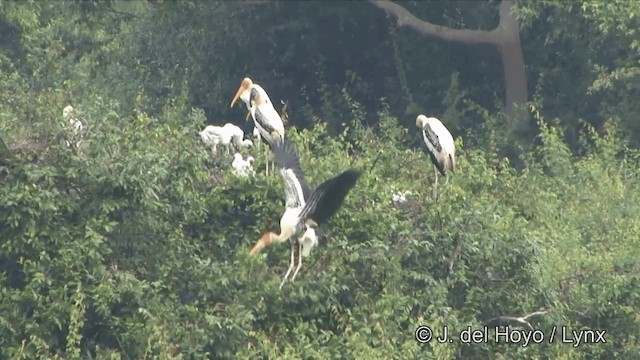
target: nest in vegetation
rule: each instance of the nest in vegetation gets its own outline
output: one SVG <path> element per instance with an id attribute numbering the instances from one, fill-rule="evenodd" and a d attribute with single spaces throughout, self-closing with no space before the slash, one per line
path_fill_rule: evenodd
<path id="1" fill-rule="evenodd" d="M 9 144 L 8 146 L 4 146 L 0 145 L 0 151 L 2 153 L 2 161 L 10 161 L 16 158 L 22 159 L 31 162 L 35 162 L 49 149 L 49 145 L 45 142 L 32 138 L 23 138 Z"/>
<path id="2" fill-rule="evenodd" d="M 2 164 L 9 164 L 15 162 L 17 159 L 30 162 L 36 162 L 49 149 L 49 145 L 45 142 L 29 137 L 21 138 L 6 145 L 3 140 L 0 140 L 0 160 Z"/>

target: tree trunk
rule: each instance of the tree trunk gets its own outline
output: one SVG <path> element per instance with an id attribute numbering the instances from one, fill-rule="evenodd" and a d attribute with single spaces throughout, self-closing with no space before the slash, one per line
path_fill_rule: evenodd
<path id="1" fill-rule="evenodd" d="M 513 0 L 502 0 L 500 7 L 500 20 L 498 26 L 493 31 L 461 29 L 455 29 L 430 23 L 419 19 L 403 7 L 390 1 L 370 0 L 372 4 L 395 16 L 399 27 L 408 26 L 425 36 L 432 36 L 446 40 L 476 45 L 481 44 L 490 44 L 496 47 L 500 54 L 502 62 L 506 96 L 505 103 L 505 109 L 509 122 L 509 128 L 511 132 L 527 130 L 529 125 L 527 113 L 518 106 L 528 102 L 528 92 L 524 58 L 519 35 L 519 28 L 517 20 L 510 11 L 515 4 Z"/>
<path id="2" fill-rule="evenodd" d="M 525 65 L 519 41 L 517 44 L 503 44 L 498 47 L 500 53 L 503 66 L 503 70 L 506 94 L 506 102 L 505 109 L 507 116 L 510 121 L 510 129 L 513 131 L 526 131 L 528 127 L 528 117 L 526 111 L 518 106 L 527 102 L 528 98 L 527 83 L 525 69 Z"/>

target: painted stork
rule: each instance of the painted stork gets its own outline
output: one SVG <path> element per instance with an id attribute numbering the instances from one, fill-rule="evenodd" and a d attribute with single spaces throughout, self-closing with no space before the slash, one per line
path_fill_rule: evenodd
<path id="1" fill-rule="evenodd" d="M 279 114 L 275 109 L 265 90 L 258 85 L 253 83 L 250 78 L 245 78 L 233 99 L 231 103 L 231 108 L 239 98 L 247 105 L 250 114 L 254 121 L 255 126 L 271 149 L 285 138 L 285 134 L 284 125 Z M 269 171 L 269 157 L 267 152 L 266 171 L 268 176 Z M 272 170 L 276 167 L 272 161 Z"/>
<path id="2" fill-rule="evenodd" d="M 246 160 L 242 158 L 244 157 L 239 153 L 234 153 L 234 159 L 231 164 L 235 175 L 243 177 L 254 176 L 254 171 L 252 165 L 254 159 L 252 156 L 248 156 Z"/>
<path id="3" fill-rule="evenodd" d="M 255 84 L 249 77 L 245 77 L 242 81 L 240 86 L 238 90 L 231 103 L 231 109 L 239 97 L 245 104 L 247 108 L 247 114 L 245 119 L 247 122 L 251 114 L 250 113 L 250 106 L 251 108 L 250 99 L 250 93 L 251 89 L 256 89 L 263 97 L 266 103 L 272 104 L 268 95 L 262 86 Z"/>
<path id="4" fill-rule="evenodd" d="M 448 181 L 448 176 L 446 172 L 454 172 L 456 167 L 455 148 L 455 144 L 452 135 L 439 119 L 432 117 L 427 117 L 421 114 L 416 117 L 416 126 L 422 130 L 423 139 L 427 147 L 431 160 L 435 166 L 434 172 L 435 176 L 434 189 L 433 191 L 435 199 L 437 196 L 438 172 L 446 177 L 445 185 Z"/>
<path id="5" fill-rule="evenodd" d="M 293 282 L 302 265 L 302 257 L 307 257 L 313 247 L 317 245 L 318 241 L 315 229 L 326 221 L 338 211 L 348 193 L 362 174 L 359 170 L 349 169 L 337 176 L 322 183 L 312 193 L 305 179 L 294 145 L 288 139 L 274 146 L 274 154 L 280 168 L 280 174 L 283 180 L 285 192 L 285 210 L 280 220 L 280 234 L 270 231 L 265 232 L 250 251 L 252 255 L 274 242 L 281 243 L 290 240 L 291 250 L 291 258 L 290 265 L 280 285 L 280 290 L 295 266 L 297 252 L 298 259 L 297 266 L 291 280 Z"/>

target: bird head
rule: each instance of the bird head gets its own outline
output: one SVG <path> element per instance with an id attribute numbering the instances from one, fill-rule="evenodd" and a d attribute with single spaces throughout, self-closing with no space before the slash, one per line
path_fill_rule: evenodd
<path id="1" fill-rule="evenodd" d="M 242 81 L 240 86 L 232 101 L 230 105 L 230 108 L 232 108 L 238 99 L 242 97 L 244 99 L 241 99 L 247 103 L 249 102 L 248 96 L 248 92 L 253 84 L 252 80 L 250 78 L 246 77 L 242 80 Z M 245 95 L 245 92 L 247 92 L 247 95 Z M 245 100 L 244 97 L 248 97 Z"/>
<path id="2" fill-rule="evenodd" d="M 198 133 L 203 142 L 207 142 L 207 141 L 209 137 L 205 130 L 202 131 Z"/>
<path id="3" fill-rule="evenodd" d="M 68 119 L 71 118 L 72 115 L 74 111 L 74 109 L 70 104 L 63 109 L 63 116 Z"/>
<path id="4" fill-rule="evenodd" d="M 247 162 L 251 164 L 255 161 L 254 157 L 250 156 L 248 156 L 246 160 Z"/>
<path id="5" fill-rule="evenodd" d="M 424 115 L 421 114 L 417 116 L 416 121 L 416 126 L 420 129 L 424 129 L 427 123 L 427 117 Z"/>
<path id="6" fill-rule="evenodd" d="M 241 142 L 241 145 L 247 148 L 252 147 L 253 145 L 253 141 L 249 139 L 246 139 Z"/>
<path id="7" fill-rule="evenodd" d="M 274 233 L 270 231 L 266 231 L 261 237 L 250 251 L 250 255 L 254 255 L 270 244 L 272 241 L 272 237 Z"/>

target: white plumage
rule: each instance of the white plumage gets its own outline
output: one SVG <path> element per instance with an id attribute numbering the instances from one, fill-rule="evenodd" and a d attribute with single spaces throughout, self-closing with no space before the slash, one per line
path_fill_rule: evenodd
<path id="1" fill-rule="evenodd" d="M 235 125 L 230 123 L 226 123 L 223 127 L 227 132 L 231 134 L 231 141 L 233 145 L 237 148 L 243 147 L 247 148 L 253 146 L 253 142 L 248 139 L 244 139 L 245 135 L 243 130 L 239 127 Z"/>
<path id="2" fill-rule="evenodd" d="M 455 148 L 455 144 L 452 136 L 448 129 L 444 126 L 440 120 L 434 117 L 427 117 L 421 114 L 416 119 L 416 126 L 422 130 L 423 139 L 430 155 L 431 160 L 436 167 L 434 189 L 434 197 L 437 196 L 436 190 L 437 186 L 438 172 L 446 176 L 448 182 L 448 172 L 454 172 L 456 167 Z"/>
<path id="3" fill-rule="evenodd" d="M 407 202 L 407 196 L 412 194 L 412 192 L 410 191 L 400 191 L 392 194 L 392 201 L 394 205 L 401 204 L 403 204 Z"/>
<path id="4" fill-rule="evenodd" d="M 261 143 L 261 136 L 259 131 L 257 127 L 254 126 L 253 131 L 253 135 L 256 143 Z"/>
<path id="5" fill-rule="evenodd" d="M 272 103 L 267 93 L 262 86 L 253 82 L 250 78 L 246 77 L 243 80 L 231 104 L 232 108 L 238 98 L 244 102 L 247 108 L 248 113 L 245 120 L 249 121 L 248 120 L 250 115 L 251 102 L 250 101 L 251 93 L 251 89 L 255 89 L 261 96 L 264 100 L 265 103 L 272 104 Z"/>
<path id="6" fill-rule="evenodd" d="M 312 248 L 317 245 L 318 241 L 315 228 L 329 219 L 340 207 L 345 197 L 361 175 L 359 171 L 350 169 L 333 178 L 326 181 L 316 188 L 312 193 L 304 177 L 295 148 L 291 142 L 284 140 L 274 146 L 275 157 L 280 167 L 280 173 L 284 184 L 285 196 L 285 210 L 280 220 L 280 234 L 270 231 L 265 232 L 251 250 L 251 255 L 256 253 L 273 242 L 279 243 L 290 240 L 291 246 L 291 258 L 290 265 L 280 285 L 282 287 L 295 265 L 296 251 L 298 255 L 298 264 L 290 281 L 294 280 L 302 264 L 302 258 L 308 256 Z"/>
<path id="7" fill-rule="evenodd" d="M 253 103 L 250 109 L 250 113 L 253 118 L 256 119 L 255 126 L 261 135 L 266 139 L 269 144 L 275 144 L 280 142 L 284 139 L 285 133 L 284 126 L 279 114 L 271 104 L 261 101 L 261 97 L 257 97 L 251 100 Z"/>
<path id="8" fill-rule="evenodd" d="M 205 144 L 211 148 L 213 155 L 217 154 L 217 146 L 220 145 L 225 146 L 227 153 L 230 153 L 232 143 L 236 148 L 243 147 L 247 148 L 252 146 L 253 144 L 251 140 L 244 140 L 244 132 L 238 126 L 228 123 L 223 126 L 208 125 L 199 133 L 202 140 Z"/>
<path id="9" fill-rule="evenodd" d="M 234 174 L 238 176 L 245 177 L 254 176 L 254 171 L 252 166 L 254 159 L 252 156 L 248 156 L 246 160 L 242 158 L 244 157 L 239 153 L 234 153 L 234 159 L 231 164 L 233 169 Z"/>
<path id="10" fill-rule="evenodd" d="M 80 119 L 78 119 L 75 113 L 75 110 L 70 104 L 63 109 L 63 117 L 68 121 L 68 127 L 71 131 L 72 135 L 72 141 L 66 140 L 65 141 L 67 147 L 71 147 L 72 143 L 76 147 L 78 147 L 84 134 L 84 125 Z"/>
<path id="11" fill-rule="evenodd" d="M 284 139 L 285 135 L 284 124 L 279 114 L 275 109 L 266 91 L 258 84 L 254 84 L 250 78 L 244 78 L 239 88 L 230 105 L 232 107 L 238 99 L 243 101 L 249 110 L 249 115 L 253 118 L 255 126 L 261 135 L 267 142 L 271 148 Z M 267 175 L 269 170 L 269 161 L 266 161 L 266 169 Z M 271 167 L 275 169 L 275 164 Z"/>
<path id="12" fill-rule="evenodd" d="M 74 110 L 74 109 L 71 105 L 67 105 L 63 110 L 63 116 L 65 119 L 69 119 L 72 117 Z"/>

